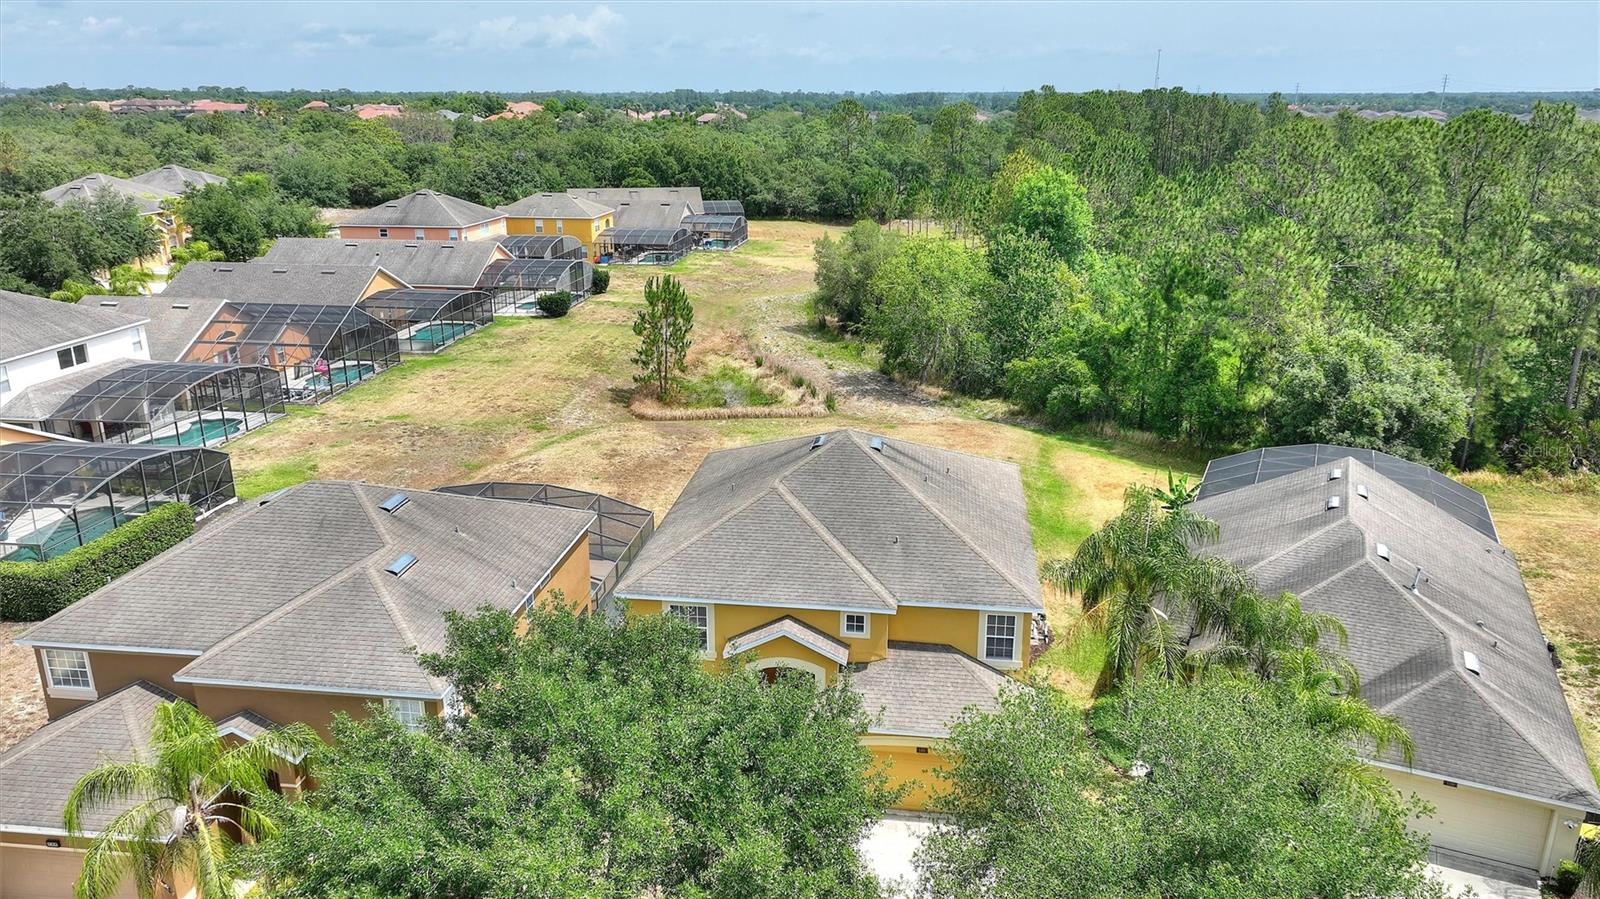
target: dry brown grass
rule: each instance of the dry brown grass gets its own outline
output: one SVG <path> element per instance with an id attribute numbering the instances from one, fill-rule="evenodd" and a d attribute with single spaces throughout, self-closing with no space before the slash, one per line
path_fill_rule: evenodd
<path id="1" fill-rule="evenodd" d="M 12 643 L 14 638 L 30 625 L 0 622 L 0 753 L 15 744 L 45 723 L 45 707 L 42 689 L 33 650 Z"/>

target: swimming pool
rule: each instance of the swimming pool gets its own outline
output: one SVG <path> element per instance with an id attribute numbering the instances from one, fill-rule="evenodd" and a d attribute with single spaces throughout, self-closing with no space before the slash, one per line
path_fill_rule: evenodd
<path id="1" fill-rule="evenodd" d="M 243 421 L 236 419 L 210 419 L 202 421 L 189 421 L 177 434 L 166 433 L 147 442 L 159 445 L 205 445 L 217 440 L 232 436 L 243 428 Z"/>
<path id="2" fill-rule="evenodd" d="M 72 520 L 64 516 L 54 523 L 28 533 L 6 537 L 22 545 L 0 555 L 0 561 L 33 561 L 41 558 L 50 559 L 100 537 L 112 530 L 119 523 L 108 506 L 77 509 L 78 524 L 75 528 Z M 120 520 L 124 523 L 130 519 L 125 513 Z"/>
<path id="3" fill-rule="evenodd" d="M 457 322 L 438 322 L 419 327 L 406 338 L 416 349 L 437 349 L 475 330 L 476 324 Z"/>
<path id="4" fill-rule="evenodd" d="M 305 388 L 314 391 L 329 390 L 331 374 L 331 387 L 344 387 L 364 379 L 375 372 L 375 368 L 372 364 L 360 363 L 353 365 L 345 365 L 332 369 L 328 375 L 314 375 L 305 382 Z"/>

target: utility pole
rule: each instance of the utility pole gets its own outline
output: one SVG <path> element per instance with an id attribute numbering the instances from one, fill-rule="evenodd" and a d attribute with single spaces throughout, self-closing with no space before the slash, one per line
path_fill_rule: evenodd
<path id="1" fill-rule="evenodd" d="M 1301 103 L 1301 87 L 1299 82 L 1297 81 L 1295 85 L 1295 103 L 1298 107 Z"/>
<path id="2" fill-rule="evenodd" d="M 1441 94 L 1447 93 L 1448 88 L 1449 78 L 1449 74 L 1444 74 L 1442 79 Z"/>
<path id="3" fill-rule="evenodd" d="M 1160 88 L 1160 65 L 1162 49 L 1158 48 L 1155 67 L 1154 89 L 1159 90 Z"/>

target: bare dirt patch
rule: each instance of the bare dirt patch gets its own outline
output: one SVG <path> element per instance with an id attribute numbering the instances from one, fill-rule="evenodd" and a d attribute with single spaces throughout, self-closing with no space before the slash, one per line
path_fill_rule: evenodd
<path id="1" fill-rule="evenodd" d="M 31 625 L 22 623 L 0 622 L 0 753 L 19 742 L 44 724 L 46 717 L 43 693 L 33 650 L 14 644 L 13 639 Z"/>

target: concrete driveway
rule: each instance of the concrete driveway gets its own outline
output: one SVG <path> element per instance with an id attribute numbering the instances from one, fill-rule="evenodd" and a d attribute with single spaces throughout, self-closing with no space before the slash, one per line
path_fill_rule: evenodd
<path id="1" fill-rule="evenodd" d="M 1435 849 L 1429 853 L 1429 873 L 1446 884 L 1458 895 L 1475 895 L 1481 899 L 1540 899 L 1537 874 L 1531 870 L 1499 864 L 1449 850 Z"/>
<path id="2" fill-rule="evenodd" d="M 889 896 L 909 896 L 916 880 L 912 860 L 923 839 L 935 826 L 931 816 L 908 812 L 889 812 L 868 832 L 859 847 L 863 860 L 884 886 L 884 893 Z"/>

